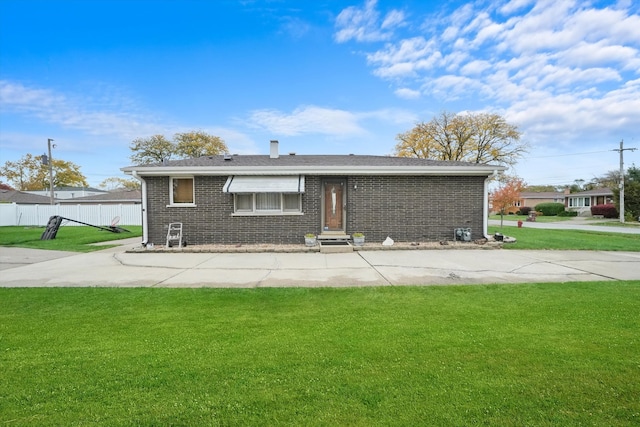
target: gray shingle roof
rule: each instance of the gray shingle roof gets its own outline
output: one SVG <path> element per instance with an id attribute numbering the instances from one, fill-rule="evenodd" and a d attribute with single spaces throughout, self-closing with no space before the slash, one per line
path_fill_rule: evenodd
<path id="1" fill-rule="evenodd" d="M 50 204 L 50 197 L 27 193 L 15 190 L 0 190 L 0 203 L 7 203 L 30 204 Z M 54 199 L 54 203 L 58 201 Z"/>
<path id="2" fill-rule="evenodd" d="M 300 167 L 311 166 L 315 167 L 330 166 L 346 167 L 350 166 L 361 167 L 400 167 L 433 166 L 478 167 L 477 163 L 446 161 L 404 157 L 362 155 L 281 155 L 277 158 L 272 158 L 268 155 L 233 155 L 230 160 L 225 160 L 223 155 L 217 156 L 205 156 L 196 158 L 177 160 L 169 160 L 163 164 L 159 163 L 135 166 L 131 166 L 123 169 L 142 169 L 146 167 L 158 167 L 162 166 L 171 167 L 232 167 L 236 166 L 247 167 L 263 167 L 267 166 L 280 167 Z"/>
<path id="3" fill-rule="evenodd" d="M 98 192 L 102 193 L 106 191 L 104 190 L 91 187 L 85 187 L 77 186 L 79 187 L 67 186 L 63 186 L 61 187 L 56 187 L 55 186 L 54 191 L 79 191 L 94 192 Z"/>
<path id="4" fill-rule="evenodd" d="M 520 195 L 521 198 L 532 199 L 553 199 L 557 198 L 561 199 L 565 197 L 563 192 L 521 192 Z"/>
<path id="5" fill-rule="evenodd" d="M 567 195 L 567 197 L 584 196 L 596 196 L 600 195 L 605 196 L 611 196 L 613 195 L 613 191 L 609 188 L 601 188 L 597 189 L 590 190 L 574 193 Z"/>
<path id="6" fill-rule="evenodd" d="M 141 202 L 142 196 L 140 190 L 126 190 L 124 191 L 106 192 L 106 193 L 90 196 L 59 200 L 59 203 L 90 203 L 109 202 L 113 203 L 118 202 L 130 203 L 135 202 Z"/>

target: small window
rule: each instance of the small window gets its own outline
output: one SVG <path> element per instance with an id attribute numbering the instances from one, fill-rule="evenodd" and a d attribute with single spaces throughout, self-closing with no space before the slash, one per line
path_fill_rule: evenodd
<path id="1" fill-rule="evenodd" d="M 253 194 L 237 194 L 235 198 L 235 212 L 253 212 Z"/>
<path id="2" fill-rule="evenodd" d="M 300 212 L 301 208 L 300 204 L 301 200 L 299 194 L 283 194 L 283 211 L 288 212 Z"/>
<path id="3" fill-rule="evenodd" d="M 171 192 L 170 205 L 187 204 L 192 205 L 195 203 L 194 196 L 194 178 L 171 178 Z"/>

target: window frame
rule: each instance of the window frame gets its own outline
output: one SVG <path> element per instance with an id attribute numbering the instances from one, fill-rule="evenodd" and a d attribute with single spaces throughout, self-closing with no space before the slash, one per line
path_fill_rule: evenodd
<path id="1" fill-rule="evenodd" d="M 169 203 L 166 207 L 196 207 L 195 196 L 195 176 L 169 176 Z M 192 180 L 192 193 L 191 202 L 174 202 L 174 180 Z"/>
<path id="2" fill-rule="evenodd" d="M 302 206 L 302 193 L 265 192 L 259 193 L 233 193 L 233 211 L 232 216 L 276 216 L 299 215 L 303 215 Z M 280 205 L 279 209 L 257 209 L 257 194 L 279 194 Z M 246 209 L 240 210 L 238 208 L 238 197 L 245 197 L 249 195 L 251 196 L 251 210 Z M 297 209 L 285 209 L 285 195 L 292 195 L 297 196 Z"/>

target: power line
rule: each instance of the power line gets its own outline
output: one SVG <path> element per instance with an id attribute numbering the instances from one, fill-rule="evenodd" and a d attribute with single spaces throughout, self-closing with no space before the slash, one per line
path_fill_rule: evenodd
<path id="1" fill-rule="evenodd" d="M 541 156 L 527 157 L 529 159 L 543 158 L 562 157 L 579 155 L 594 154 L 607 152 L 612 150 L 600 150 L 602 151 L 597 151 L 578 153 L 562 154 L 545 156 Z"/>

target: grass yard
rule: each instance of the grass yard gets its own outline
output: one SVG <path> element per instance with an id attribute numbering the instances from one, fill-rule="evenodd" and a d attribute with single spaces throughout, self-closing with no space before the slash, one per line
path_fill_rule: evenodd
<path id="1" fill-rule="evenodd" d="M 90 244 L 134 237 L 138 237 L 142 235 L 142 226 L 123 226 L 121 227 L 131 232 L 114 233 L 87 226 L 61 226 L 54 240 L 39 240 L 45 229 L 46 228 L 42 227 L 4 226 L 6 227 L 0 227 L 0 246 L 69 251 L 78 252 L 89 252 L 103 249 L 117 245 L 109 245 L 93 246 Z"/>
<path id="2" fill-rule="evenodd" d="M 640 422 L 640 315 L 640 281 L 518 285 L 325 289 L 260 289 L 254 290 L 49 288 L 0 289 L 0 425 L 13 426 L 107 425 L 114 426 L 145 425 L 348 425 L 364 425 L 637 426 Z"/>
<path id="3" fill-rule="evenodd" d="M 488 232 L 491 236 L 497 232 L 516 238 L 516 242 L 503 245 L 505 249 L 525 249 L 542 250 L 546 249 L 565 250 L 587 250 L 610 251 L 640 251 L 640 235 L 634 234 L 609 233 L 583 230 L 556 230 L 550 229 L 518 228 L 514 226 L 488 226 Z"/>
<path id="4" fill-rule="evenodd" d="M 539 215 L 536 218 L 536 222 L 543 222 L 547 223 L 568 221 L 574 219 L 571 217 L 549 216 Z M 520 220 L 526 223 L 527 215 L 504 215 L 502 218 L 505 223 L 512 222 L 516 222 Z M 501 215 L 490 215 L 488 219 L 495 220 L 501 220 Z"/>

